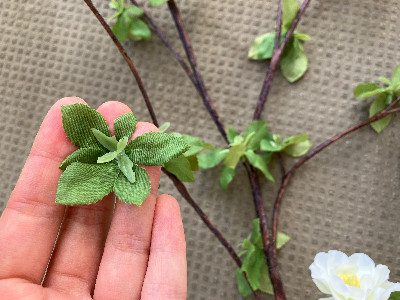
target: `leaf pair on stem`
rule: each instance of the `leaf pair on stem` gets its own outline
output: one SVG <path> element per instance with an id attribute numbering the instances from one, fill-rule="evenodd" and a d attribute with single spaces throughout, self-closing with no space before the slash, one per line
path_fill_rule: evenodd
<path id="1" fill-rule="evenodd" d="M 95 110 L 84 104 L 79 103 L 61 107 L 62 120 L 65 133 L 71 142 L 80 148 L 67 157 L 60 165 L 60 169 L 64 171 L 60 177 L 56 197 L 56 203 L 68 205 L 91 204 L 97 202 L 112 191 L 123 202 L 139 205 L 145 200 L 150 192 L 151 184 L 147 171 L 139 165 L 150 166 L 160 166 L 183 153 L 190 147 L 182 139 L 173 135 L 159 132 L 147 132 L 128 143 L 136 128 L 137 121 L 133 113 L 124 114 L 115 120 L 114 125 L 115 136 L 111 136 L 107 123 L 103 116 Z"/>
<path id="2" fill-rule="evenodd" d="M 310 40 L 310 36 L 295 31 L 293 35 L 290 39 L 282 54 L 280 61 L 280 68 L 283 75 L 289 82 L 295 82 L 303 76 L 308 67 L 308 60 L 301 42 L 302 41 Z M 274 32 L 270 32 L 256 37 L 251 46 L 248 53 L 248 58 L 255 60 L 262 60 L 271 59 L 273 55 L 276 33 Z M 297 0 L 283 0 L 282 13 L 282 32 L 280 38 L 280 43 L 282 43 L 286 36 L 287 31 L 289 30 L 300 8 Z"/>

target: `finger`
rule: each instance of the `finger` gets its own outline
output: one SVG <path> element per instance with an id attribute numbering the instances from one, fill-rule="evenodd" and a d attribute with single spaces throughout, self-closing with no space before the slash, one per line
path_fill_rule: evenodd
<path id="1" fill-rule="evenodd" d="M 62 127 L 61 114 L 61 106 L 76 103 L 85 103 L 80 98 L 63 98 L 53 105 L 44 120 L 35 139 L 30 153 L 6 208 L 0 220 L 0 278 L 18 277 L 26 279 L 35 283 L 40 283 L 44 274 L 64 213 L 64 206 L 55 203 L 57 184 L 61 171 L 58 167 L 65 157 L 72 152 L 75 148 L 67 138 Z"/>
<path id="2" fill-rule="evenodd" d="M 161 299 L 166 300 L 173 299 L 175 300 L 186 299 L 187 289 L 186 245 L 179 205 L 177 201 L 172 197 L 168 195 L 160 195 L 157 199 L 153 227 L 149 261 L 141 295 L 141 300 L 148 300 Z"/>
<path id="3" fill-rule="evenodd" d="M 44 285 L 71 295 L 76 295 L 89 294 L 94 290 L 94 286 L 105 242 L 114 204 L 114 194 L 110 194 L 96 204 L 88 205 L 81 205 L 68 208 L 61 235 L 53 256 L 46 278 Z M 119 102 L 111 101 L 101 105 L 98 110 L 105 118 L 109 126 L 111 133 L 114 134 L 113 129 L 114 120 L 123 114 L 131 112 L 128 106 Z"/>
<path id="4" fill-rule="evenodd" d="M 121 300 L 130 299 L 139 299 L 142 285 L 146 271 L 150 248 L 151 234 L 154 212 L 155 203 L 159 182 L 161 167 L 145 167 L 149 175 L 151 182 L 151 192 L 147 198 L 140 207 L 133 205 L 124 203 L 117 201 L 115 209 L 97 279 L 94 294 L 94 299 L 98 300 L 105 299 L 117 299 Z M 134 138 L 146 132 L 153 131 L 160 131 L 153 124 L 147 123 L 139 123 L 133 136 Z"/>

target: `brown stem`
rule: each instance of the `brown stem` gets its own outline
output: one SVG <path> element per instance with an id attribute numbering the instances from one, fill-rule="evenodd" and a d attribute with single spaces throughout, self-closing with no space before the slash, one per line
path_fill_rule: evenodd
<path id="1" fill-rule="evenodd" d="M 256 209 L 256 213 L 260 220 L 260 227 L 264 246 L 264 250 L 267 260 L 271 282 L 273 286 L 275 295 L 275 299 L 282 300 L 286 299 L 282 281 L 278 269 L 276 256 L 274 256 L 273 248 L 271 244 L 271 237 L 266 214 L 263 202 L 258 176 L 254 168 L 246 161 L 244 165 L 248 174 L 250 182 L 252 189 L 254 205 Z"/>
<path id="2" fill-rule="evenodd" d="M 295 29 L 306 9 L 310 1 L 311 0 L 304 0 L 304 1 L 300 8 L 298 13 L 289 30 L 287 31 L 286 36 L 279 48 L 277 48 L 277 41 L 279 42 L 280 38 L 280 34 L 276 36 L 274 52 L 270 62 L 263 86 L 260 93 L 259 97 L 254 114 L 253 119 L 256 120 L 260 119 L 263 108 L 266 102 L 275 73 L 279 64 L 280 59 L 284 50 L 286 46 L 293 34 Z M 280 33 L 281 29 L 281 16 L 278 15 L 277 29 L 277 33 Z M 281 11 L 282 0 L 280 2 L 280 13 Z"/>
<path id="3" fill-rule="evenodd" d="M 385 117 L 388 115 L 400 112 L 400 108 L 393 109 L 394 106 L 400 102 L 400 97 L 397 99 L 383 111 L 368 119 L 340 133 L 329 139 L 317 146 L 310 152 L 296 163 L 286 174 L 280 188 L 276 199 L 274 204 L 273 215 L 273 225 L 272 229 L 273 235 L 273 249 L 276 254 L 276 245 L 278 222 L 279 210 L 282 202 L 282 198 L 286 188 L 290 180 L 298 168 L 300 167 L 317 154 L 326 148 L 330 145 L 351 133 L 359 129 Z"/>
<path id="4" fill-rule="evenodd" d="M 170 51 L 176 59 L 189 78 L 198 90 L 198 85 L 196 80 L 194 76 L 186 62 L 185 62 L 183 58 L 174 47 L 170 41 L 168 39 L 164 33 L 159 27 L 148 11 L 140 4 L 135 0 L 131 0 L 132 4 L 133 4 L 141 9 L 146 17 L 151 26 L 151 28 L 157 35 L 163 43 Z"/>
<path id="5" fill-rule="evenodd" d="M 173 174 L 169 172 L 163 167 L 162 170 L 171 180 L 174 184 L 177 189 L 180 193 L 193 208 L 203 221 L 205 224 L 216 237 L 225 248 L 228 252 L 239 268 L 243 265 L 239 257 L 231 245 L 222 234 L 212 223 L 199 206 L 193 199 L 187 190 L 184 184 Z M 261 299 L 261 297 L 257 291 L 252 291 L 257 299 Z M 247 276 L 245 272 L 243 273 L 247 281 L 248 280 Z"/>
<path id="6" fill-rule="evenodd" d="M 113 32 L 92 2 L 91 0 L 84 0 L 85 2 L 94 14 L 113 41 L 124 58 L 135 78 L 139 88 L 143 96 L 145 102 L 153 123 L 159 128 L 159 125 L 153 108 L 145 88 L 140 76 L 134 65 L 133 61 L 128 55 L 126 51 L 122 45 L 118 40 Z"/>
<path id="7" fill-rule="evenodd" d="M 209 96 L 204 83 L 201 75 L 198 70 L 196 60 L 191 42 L 185 27 L 178 8 L 173 0 L 169 0 L 168 4 L 170 11 L 175 23 L 187 56 L 196 80 L 198 84 L 198 88 L 204 104 L 205 105 L 213 120 L 226 142 L 228 142 L 226 131 L 226 129 L 215 109 Z"/>

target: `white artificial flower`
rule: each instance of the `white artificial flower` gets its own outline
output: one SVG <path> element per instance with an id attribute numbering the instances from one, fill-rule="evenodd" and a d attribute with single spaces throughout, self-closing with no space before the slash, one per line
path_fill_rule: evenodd
<path id="1" fill-rule="evenodd" d="M 400 291 L 400 283 L 393 283 L 388 281 L 390 272 L 387 266 L 383 265 L 376 265 L 371 258 L 365 254 L 361 253 L 354 254 L 349 257 L 345 254 L 339 251 L 331 250 L 327 253 L 322 252 L 317 254 L 313 262 L 310 267 L 312 279 L 315 283 L 321 292 L 333 296 L 319 300 L 387 300 L 393 291 Z"/>

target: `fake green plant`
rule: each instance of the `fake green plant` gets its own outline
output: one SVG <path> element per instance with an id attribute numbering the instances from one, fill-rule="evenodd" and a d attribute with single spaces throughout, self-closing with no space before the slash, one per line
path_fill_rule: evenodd
<path id="1" fill-rule="evenodd" d="M 395 69 L 393 73 L 391 81 L 384 77 L 380 77 L 379 80 L 388 86 L 382 87 L 376 83 L 363 83 L 358 85 L 354 90 L 354 95 L 358 98 L 367 98 L 371 97 L 376 96 L 370 106 L 369 111 L 369 117 L 371 117 L 382 111 L 396 99 L 400 96 L 400 64 Z M 379 120 L 371 123 L 371 127 L 378 133 L 379 133 L 385 128 L 389 125 L 392 116 L 389 115 Z"/>
<path id="2" fill-rule="evenodd" d="M 308 67 L 308 59 L 302 46 L 301 41 L 305 41 L 310 40 L 310 36 L 295 31 L 284 50 L 280 62 L 280 69 L 284 77 L 290 82 L 295 82 L 303 76 Z M 263 34 L 255 38 L 248 52 L 248 57 L 253 60 L 264 60 L 271 59 L 273 55 L 276 33 L 274 32 L 268 32 L 270 33 Z M 285 39 L 287 32 L 292 24 L 299 10 L 299 3 L 295 0 L 284 0 L 282 8 L 282 32 L 280 38 L 280 43 Z"/>
<path id="3" fill-rule="evenodd" d="M 260 228 L 260 221 L 258 218 L 253 220 L 253 228 L 251 233 L 240 245 L 244 250 L 238 255 L 244 259 L 241 267 L 236 269 L 236 277 L 238 289 L 244 297 L 248 296 L 252 293 L 252 289 L 255 291 L 259 290 L 265 293 L 273 295 L 273 287 L 270 278 L 264 250 Z M 281 232 L 278 232 L 277 237 L 277 249 L 281 248 L 290 241 L 290 237 Z M 248 282 L 245 278 L 243 272 L 247 274 Z M 251 285 L 250 289 L 249 283 Z"/>
<path id="4" fill-rule="evenodd" d="M 61 107 L 62 121 L 65 133 L 70 141 L 79 148 L 65 159 L 60 165 L 60 169 L 64 171 L 60 177 L 56 197 L 56 203 L 68 205 L 91 204 L 100 200 L 109 193 L 113 191 L 120 201 L 140 206 L 150 193 L 151 185 L 147 171 L 139 165 L 150 166 L 160 166 L 183 153 L 190 147 L 180 138 L 170 134 L 159 132 L 151 132 L 145 133 L 128 142 L 136 129 L 137 121 L 133 113 L 124 114 L 115 120 L 114 125 L 115 136 L 112 136 L 106 121 L 100 113 L 86 105 L 79 103 Z"/>

